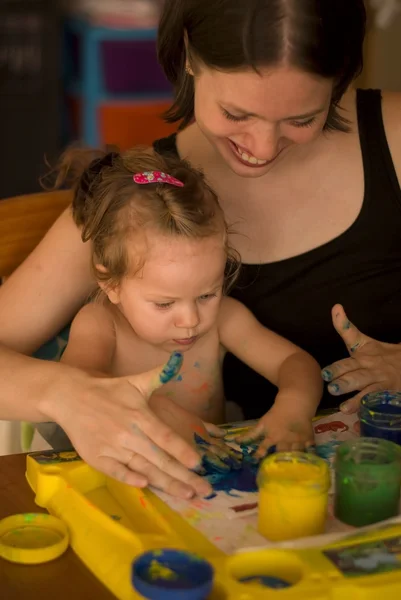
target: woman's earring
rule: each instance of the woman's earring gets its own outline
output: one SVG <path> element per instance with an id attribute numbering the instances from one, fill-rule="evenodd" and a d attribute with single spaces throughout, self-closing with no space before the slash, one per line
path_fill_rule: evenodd
<path id="1" fill-rule="evenodd" d="M 185 67 L 185 71 L 187 75 L 193 76 L 193 72 L 188 63 L 187 63 Z"/>

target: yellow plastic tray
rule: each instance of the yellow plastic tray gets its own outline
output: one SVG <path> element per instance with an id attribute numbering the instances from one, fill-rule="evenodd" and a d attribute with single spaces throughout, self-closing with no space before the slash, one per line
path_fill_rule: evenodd
<path id="1" fill-rule="evenodd" d="M 339 599 L 344 600 L 376 600 L 381 595 L 401 596 L 401 526 L 391 526 L 363 535 L 355 536 L 326 548 L 291 551 L 280 549 L 259 550 L 227 556 L 166 505 L 150 491 L 135 489 L 105 476 L 88 466 L 73 452 L 53 452 L 31 453 L 27 458 L 27 480 L 36 494 L 36 503 L 64 521 L 69 530 L 72 548 L 89 569 L 120 600 L 133 600 L 142 598 L 132 587 L 130 574 L 132 561 L 144 551 L 159 548 L 174 548 L 191 551 L 208 560 L 215 568 L 215 581 L 210 600 L 264 600 L 268 598 L 287 600 Z M 285 589 L 273 590 L 256 583 L 240 583 L 240 578 L 268 576 L 284 579 L 294 585 Z M 378 574 L 375 569 L 385 571 Z"/>

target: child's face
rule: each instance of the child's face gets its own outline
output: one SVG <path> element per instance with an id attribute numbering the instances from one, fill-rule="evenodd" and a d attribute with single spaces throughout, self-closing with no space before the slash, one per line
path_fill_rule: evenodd
<path id="1" fill-rule="evenodd" d="M 222 295 L 226 257 L 222 236 L 193 240 L 166 237 L 159 235 L 153 237 L 144 266 L 134 277 L 126 277 L 117 289 L 109 293 L 109 299 L 119 306 L 124 315 L 138 336 L 153 345 L 159 346 L 168 351 L 176 349 L 182 352 L 190 349 L 201 336 L 208 332 L 216 322 Z"/>

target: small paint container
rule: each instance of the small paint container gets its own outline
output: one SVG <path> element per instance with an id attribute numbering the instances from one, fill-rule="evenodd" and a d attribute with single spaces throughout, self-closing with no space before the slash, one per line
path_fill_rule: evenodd
<path id="1" fill-rule="evenodd" d="M 197 555 L 186 551 L 170 549 L 157 549 L 141 554 L 132 564 L 132 585 L 143 596 L 151 600 L 206 600 L 212 592 L 214 572 L 210 563 Z"/>
<path id="2" fill-rule="evenodd" d="M 361 436 L 386 439 L 395 443 L 401 446 L 401 392 L 397 391 L 387 390 L 385 391 L 368 393 L 362 398 L 359 412 Z"/>
<path id="3" fill-rule="evenodd" d="M 69 530 L 63 521 L 46 513 L 28 513 L 9 516 L 0 521 L 0 557 L 12 562 L 24 564 L 39 564 L 54 560 L 60 556 L 67 550 L 69 543 Z"/>
<path id="4" fill-rule="evenodd" d="M 335 462 L 335 493 L 334 514 L 338 519 L 347 524 L 358 527 L 372 524 L 398 515 L 399 510 L 401 479 L 401 448 L 392 442 L 381 439 L 365 437 L 345 442 L 337 448 Z"/>
<path id="5" fill-rule="evenodd" d="M 257 478 L 259 490 L 258 525 L 259 532 L 269 540 L 278 541 L 316 535 L 324 532 L 327 514 L 328 493 L 330 485 L 330 474 L 327 462 L 315 455 L 302 452 L 281 452 L 267 457 L 261 464 Z"/>

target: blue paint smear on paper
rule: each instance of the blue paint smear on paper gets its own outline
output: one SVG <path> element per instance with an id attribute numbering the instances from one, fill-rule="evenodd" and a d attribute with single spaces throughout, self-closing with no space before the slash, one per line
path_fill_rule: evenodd
<path id="1" fill-rule="evenodd" d="M 232 468 L 222 471 L 217 465 L 213 465 L 212 460 L 203 461 L 203 466 L 205 470 L 204 476 L 211 485 L 214 491 L 207 499 L 212 499 L 217 496 L 217 492 L 223 492 L 232 497 L 242 497 L 234 492 L 240 492 L 257 493 L 257 486 L 256 479 L 259 463 L 252 455 L 255 450 L 255 446 L 247 446 L 241 445 L 242 459 L 240 467 Z M 194 437 L 198 446 L 207 446 L 210 444 L 195 434 Z"/>

